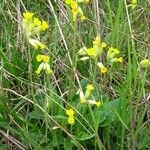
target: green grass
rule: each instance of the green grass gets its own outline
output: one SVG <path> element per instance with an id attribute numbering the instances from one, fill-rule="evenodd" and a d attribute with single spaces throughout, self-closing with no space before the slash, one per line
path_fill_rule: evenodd
<path id="1" fill-rule="evenodd" d="M 72 21 L 70 7 L 65 5 L 64 0 L 47 0 L 43 1 L 39 0 L 28 0 L 24 1 L 20 0 L 1 0 L 0 3 L 0 150 L 11 149 L 57 150 L 73 150 L 77 149 L 96 150 L 125 150 L 129 149 L 134 150 L 147 150 L 150 146 L 150 131 L 149 124 L 150 110 L 149 95 L 150 91 L 149 82 L 149 68 L 140 68 L 139 63 L 145 59 L 149 59 L 150 42 L 150 19 L 149 0 L 138 1 L 138 5 L 133 9 L 129 7 L 130 1 L 122 0 L 91 0 L 89 3 L 81 5 L 87 20 L 83 22 L 78 19 L 76 23 Z M 22 14 L 27 10 L 35 13 L 35 16 L 48 22 L 49 26 L 48 30 L 40 35 L 47 47 L 46 50 L 36 50 L 29 44 L 22 27 Z M 79 60 L 80 56 L 77 54 L 80 48 L 84 46 L 91 48 L 93 39 L 97 36 L 100 36 L 102 40 L 110 46 L 114 47 L 120 50 L 120 54 L 123 58 L 123 63 L 118 63 L 110 64 L 106 57 L 108 49 L 104 49 L 103 53 L 96 60 L 91 59 L 84 61 Z M 84 104 L 80 104 L 80 96 L 77 94 L 79 89 L 86 91 L 86 85 L 92 83 L 95 88 L 90 98 L 95 98 L 95 100 L 100 100 L 103 105 L 99 107 Z M 36 60 L 36 55 L 43 53 L 50 56 L 50 65 L 53 70 L 53 75 L 46 75 L 43 71 L 39 76 L 35 72 L 39 64 Z M 75 110 L 75 124 L 69 125 L 67 121 L 66 109 L 71 107 Z M 109 68 L 107 74 L 102 75 L 95 63 L 101 60 L 105 66 Z"/>

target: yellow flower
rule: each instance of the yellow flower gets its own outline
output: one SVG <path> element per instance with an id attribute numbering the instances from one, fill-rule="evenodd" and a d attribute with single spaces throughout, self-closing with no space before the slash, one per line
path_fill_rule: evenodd
<path id="1" fill-rule="evenodd" d="M 90 56 L 95 57 L 96 55 L 94 48 L 90 48 L 88 49 L 87 50 L 87 54 Z"/>
<path id="2" fill-rule="evenodd" d="M 99 107 L 103 104 L 99 101 L 94 103 L 96 104 L 95 105 L 98 107 Z"/>
<path id="3" fill-rule="evenodd" d="M 37 55 L 36 58 L 37 61 L 40 62 L 42 61 L 43 57 L 43 55 Z"/>
<path id="4" fill-rule="evenodd" d="M 139 67 L 145 68 L 150 66 L 150 60 L 149 59 L 145 59 L 141 61 L 139 65 L 141 66 Z"/>
<path id="5" fill-rule="evenodd" d="M 123 62 L 123 58 L 121 57 L 117 58 L 113 58 L 109 61 L 113 62 L 117 62 L 122 63 Z"/>
<path id="6" fill-rule="evenodd" d="M 93 91 L 94 89 L 94 88 L 92 84 L 88 84 L 86 87 L 87 91 Z"/>
<path id="7" fill-rule="evenodd" d="M 48 63 L 42 62 L 39 66 L 37 70 L 36 71 L 37 74 L 40 74 L 42 70 L 45 70 L 45 73 L 48 74 L 48 75 L 53 73 L 54 72 L 50 69 L 50 65 Z"/>
<path id="8" fill-rule="evenodd" d="M 107 73 L 108 69 L 100 62 L 97 64 L 100 69 L 100 72 L 103 74 Z"/>
<path id="9" fill-rule="evenodd" d="M 123 62 L 123 58 L 121 57 L 119 57 L 118 60 L 118 62 L 122 63 Z"/>
<path id="10" fill-rule="evenodd" d="M 49 56 L 45 55 L 37 55 L 36 58 L 37 61 L 40 62 L 42 61 L 48 63 L 49 61 Z"/>
<path id="11" fill-rule="evenodd" d="M 67 108 L 66 113 L 69 117 L 74 116 L 74 110 L 72 109 L 68 109 Z"/>
<path id="12" fill-rule="evenodd" d="M 46 31 L 47 28 L 48 30 L 48 25 L 46 21 L 42 21 L 41 29 L 42 31 Z"/>
<path id="13" fill-rule="evenodd" d="M 75 120 L 73 116 L 69 116 L 68 119 L 68 123 L 72 125 L 73 123 L 74 125 Z"/>
<path id="14" fill-rule="evenodd" d="M 29 43 L 33 46 L 34 46 L 35 49 L 39 49 L 37 48 L 43 49 L 47 46 L 46 45 L 42 43 L 38 40 L 29 38 Z"/>
<path id="15" fill-rule="evenodd" d="M 81 21 L 87 20 L 86 19 L 86 18 L 83 14 L 83 16 L 81 16 L 81 19 L 80 17 Z"/>
<path id="16" fill-rule="evenodd" d="M 29 12 L 25 12 L 24 11 L 23 16 L 26 20 L 28 20 L 32 19 L 32 18 L 34 14 L 34 13 Z"/>
<path id="17" fill-rule="evenodd" d="M 46 48 L 46 45 L 42 43 L 39 44 L 39 45 L 42 50 Z"/>
<path id="18" fill-rule="evenodd" d="M 65 3 L 69 5 L 70 3 L 71 5 L 71 0 L 65 0 Z"/>
<path id="19" fill-rule="evenodd" d="M 137 5 L 137 0 L 131 0 L 131 5 L 130 3 L 129 7 L 130 5 L 133 10 Z"/>
<path id="20" fill-rule="evenodd" d="M 43 61 L 45 62 L 49 62 L 49 56 L 45 55 L 43 57 Z"/>
<path id="21" fill-rule="evenodd" d="M 107 73 L 108 69 L 107 68 L 103 66 L 103 67 L 100 68 L 100 72 L 103 74 Z"/>
<path id="22" fill-rule="evenodd" d="M 81 48 L 78 52 L 79 55 L 86 55 L 87 54 L 86 50 L 87 52 L 87 48 L 85 46 Z"/>
<path id="23" fill-rule="evenodd" d="M 80 103 L 82 104 L 86 103 L 86 99 L 82 98 L 81 100 L 80 98 Z"/>
<path id="24" fill-rule="evenodd" d="M 71 1 L 71 8 L 73 9 L 77 9 L 78 7 L 78 5 L 76 1 Z"/>
<path id="25" fill-rule="evenodd" d="M 106 46 L 108 45 L 104 42 L 102 42 L 102 46 L 101 44 L 102 48 L 108 47 Z"/>
<path id="26" fill-rule="evenodd" d="M 101 41 L 100 37 L 96 37 L 93 42 L 93 45 L 99 45 Z"/>
<path id="27" fill-rule="evenodd" d="M 34 18 L 33 21 L 34 26 L 40 26 L 41 25 L 41 21 L 37 18 Z"/>
<path id="28" fill-rule="evenodd" d="M 111 47 L 110 47 L 107 53 L 107 58 L 110 59 L 114 57 L 118 54 L 119 54 L 119 50 L 115 48 Z"/>

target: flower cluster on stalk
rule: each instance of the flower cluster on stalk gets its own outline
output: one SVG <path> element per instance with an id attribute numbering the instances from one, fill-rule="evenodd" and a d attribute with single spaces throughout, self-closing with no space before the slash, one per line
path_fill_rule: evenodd
<path id="1" fill-rule="evenodd" d="M 83 3 L 83 2 L 87 3 L 90 1 L 88 0 L 65 0 L 66 5 L 68 5 L 71 9 L 73 21 L 76 21 L 77 20 L 77 16 L 80 16 L 81 21 L 87 20 L 86 19 L 86 18 L 81 7 L 80 8 L 79 3 Z"/>
<path id="2" fill-rule="evenodd" d="M 41 32 L 45 32 L 48 28 L 49 27 L 46 21 L 42 20 L 40 20 L 36 17 L 34 17 L 34 13 L 28 12 L 24 12 L 23 15 L 23 29 L 25 33 L 26 37 L 28 41 L 34 48 L 34 49 L 38 50 L 37 49 L 43 50 L 47 47 L 46 46 L 43 42 L 41 42 L 40 34 Z M 37 55 L 36 58 L 37 62 L 40 62 L 40 65 L 39 65 L 37 70 L 36 71 L 37 74 L 40 74 L 42 70 L 45 70 L 45 73 L 48 74 L 52 74 L 52 71 L 49 64 L 49 56 L 45 55 Z"/>
<path id="3" fill-rule="evenodd" d="M 85 104 L 96 105 L 98 107 L 99 107 L 103 104 L 99 101 L 94 100 L 96 99 L 91 99 L 93 100 L 89 99 L 89 98 L 94 90 L 94 88 L 92 84 L 88 84 L 86 87 L 86 89 L 85 93 L 80 89 L 79 93 L 80 97 L 80 102 L 81 104 Z"/>
<path id="4" fill-rule="evenodd" d="M 74 116 L 74 110 L 71 108 L 66 110 L 66 115 L 68 115 L 68 123 L 72 125 L 72 123 L 73 125 L 75 121 Z"/>
<path id="5" fill-rule="evenodd" d="M 93 41 L 93 46 L 89 48 L 85 47 L 85 46 L 81 48 L 78 52 L 78 55 L 83 56 L 79 59 L 83 61 L 90 59 L 91 58 L 98 64 L 96 64 L 99 68 L 100 72 L 103 74 L 107 73 L 108 69 L 102 62 L 97 62 L 94 60 L 98 60 L 98 57 L 103 53 L 104 49 L 108 49 L 107 54 L 107 61 L 111 63 L 117 62 L 121 63 L 123 62 L 123 58 L 118 56 L 120 52 L 118 49 L 111 47 L 109 47 L 108 48 L 107 43 L 101 41 L 100 37 L 96 37 Z"/>

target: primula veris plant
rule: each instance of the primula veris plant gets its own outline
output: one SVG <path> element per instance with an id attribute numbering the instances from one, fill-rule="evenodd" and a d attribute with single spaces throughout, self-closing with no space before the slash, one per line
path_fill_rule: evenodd
<path id="1" fill-rule="evenodd" d="M 80 3 L 86 2 L 86 3 L 89 1 L 85 0 L 87 1 L 83 0 L 78 0 L 80 1 L 72 0 L 65 0 L 66 5 L 68 5 L 71 9 L 72 14 L 72 18 L 74 22 L 77 20 L 77 16 L 79 15 L 81 20 L 82 21 L 86 20 L 86 18 L 81 7 L 77 4 Z"/>
<path id="2" fill-rule="evenodd" d="M 86 60 L 90 58 L 95 59 L 99 56 L 100 56 L 103 51 L 103 49 L 107 47 L 107 44 L 105 42 L 101 42 L 101 39 L 98 37 L 96 37 L 93 41 L 93 47 L 89 48 L 84 47 L 79 50 L 78 53 L 80 56 L 84 56 L 80 59 L 82 60 Z"/>
<path id="3" fill-rule="evenodd" d="M 41 39 L 40 34 L 40 32 L 45 32 L 48 28 L 49 27 L 46 21 L 42 20 L 41 22 L 37 17 L 33 17 L 34 15 L 34 13 L 28 12 L 24 12 L 23 15 L 23 27 L 26 37 L 28 41 L 36 50 L 39 49 L 44 50 L 46 47 L 46 45 L 39 41 L 41 40 L 38 39 Z M 37 55 L 36 58 L 37 62 L 41 62 L 40 63 L 36 71 L 36 74 L 40 74 L 43 69 L 47 75 L 49 75 L 53 73 L 52 69 L 50 68 L 49 61 L 49 56 L 45 55 Z"/>
<path id="4" fill-rule="evenodd" d="M 26 1 L 0 0 L 1 24 L 0 75 L 0 128 L 1 137 L 0 149 L 43 150 L 77 150 L 125 150 L 129 149 L 134 150 L 145 150 L 149 149 L 149 101 L 150 97 L 149 76 L 150 63 L 149 52 L 149 20 L 147 19 L 149 15 L 149 0 L 121 0 L 117 1 L 109 0 L 66 0 Z"/>
<path id="5" fill-rule="evenodd" d="M 138 4 L 137 0 L 131 0 L 130 3 L 132 4 L 128 5 L 133 9 L 137 6 L 137 2 Z"/>
<path id="6" fill-rule="evenodd" d="M 35 17 L 34 19 L 33 15 L 34 17 L 34 13 L 28 12 L 24 12 L 23 15 L 23 28 L 26 35 L 27 39 L 32 46 L 34 46 L 35 49 L 39 49 L 38 48 L 42 49 L 46 48 L 45 44 L 44 44 L 41 42 L 40 41 L 38 37 L 39 37 L 39 33 L 43 31 L 47 31 L 45 30 L 48 29 L 48 23 L 47 25 L 46 21 L 41 21 L 37 18 Z"/>
<path id="7" fill-rule="evenodd" d="M 71 125 L 75 123 L 74 114 L 75 113 L 73 109 L 71 108 L 66 110 L 66 114 L 68 115 L 68 123 Z"/>
<path id="8" fill-rule="evenodd" d="M 94 99 L 89 99 L 91 98 L 91 96 L 94 98 L 92 95 L 92 93 L 94 90 L 94 86 L 91 84 L 87 84 L 85 94 L 80 88 L 79 91 L 80 103 L 83 104 L 89 104 L 90 106 L 95 105 L 98 107 L 99 107 L 103 104 L 98 100 L 98 101 Z"/>

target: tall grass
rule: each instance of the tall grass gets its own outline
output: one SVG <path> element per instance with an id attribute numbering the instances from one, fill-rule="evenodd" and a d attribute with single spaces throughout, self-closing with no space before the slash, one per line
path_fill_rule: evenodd
<path id="1" fill-rule="evenodd" d="M 0 149 L 31 149 L 44 150 L 48 149 L 57 150 L 70 150 L 74 149 L 101 150 L 124 150 L 128 149 L 135 150 L 146 150 L 150 147 L 149 111 L 149 66 L 142 68 L 140 65 L 141 60 L 149 59 L 150 39 L 149 30 L 150 32 L 149 9 L 150 3 L 149 0 L 139 1 L 134 9 L 130 6 L 131 1 L 123 0 L 105 0 L 101 1 L 97 0 L 92 0 L 88 3 L 80 4 L 87 19 L 82 22 L 79 18 L 74 22 L 72 18 L 71 8 L 63 0 L 53 1 L 49 0 L 45 1 L 35 0 L 1 0 L 0 3 L 0 134 Z M 46 50 L 35 50 L 33 46 L 29 44 L 22 26 L 23 12 L 33 12 L 35 16 L 48 22 L 49 26 L 48 30 L 41 34 L 41 39 L 46 43 Z M 107 48 L 103 49 L 103 53 L 95 59 L 91 58 L 85 61 L 80 60 L 81 56 L 77 53 L 84 45 L 88 48 L 92 47 L 92 43 L 96 36 L 100 37 L 101 41 L 107 43 Z M 50 65 L 53 71 L 53 75 L 48 75 L 43 72 L 38 75 L 35 72 L 40 64 L 36 60 L 36 56 L 41 53 L 50 56 Z M 91 84 L 95 87 L 87 100 L 95 99 L 101 103 L 100 108 L 90 104 L 81 104 L 80 99 L 81 90 L 85 94 L 87 90 L 86 88 L 87 84 Z M 107 57 L 108 47 L 113 47 L 118 49 L 123 59 L 123 63 L 110 63 Z M 74 116 L 75 121 L 73 124 L 69 124 L 66 112 L 70 108 L 74 110 Z M 102 74 L 96 63 L 101 62 L 108 68 L 108 73 Z"/>

